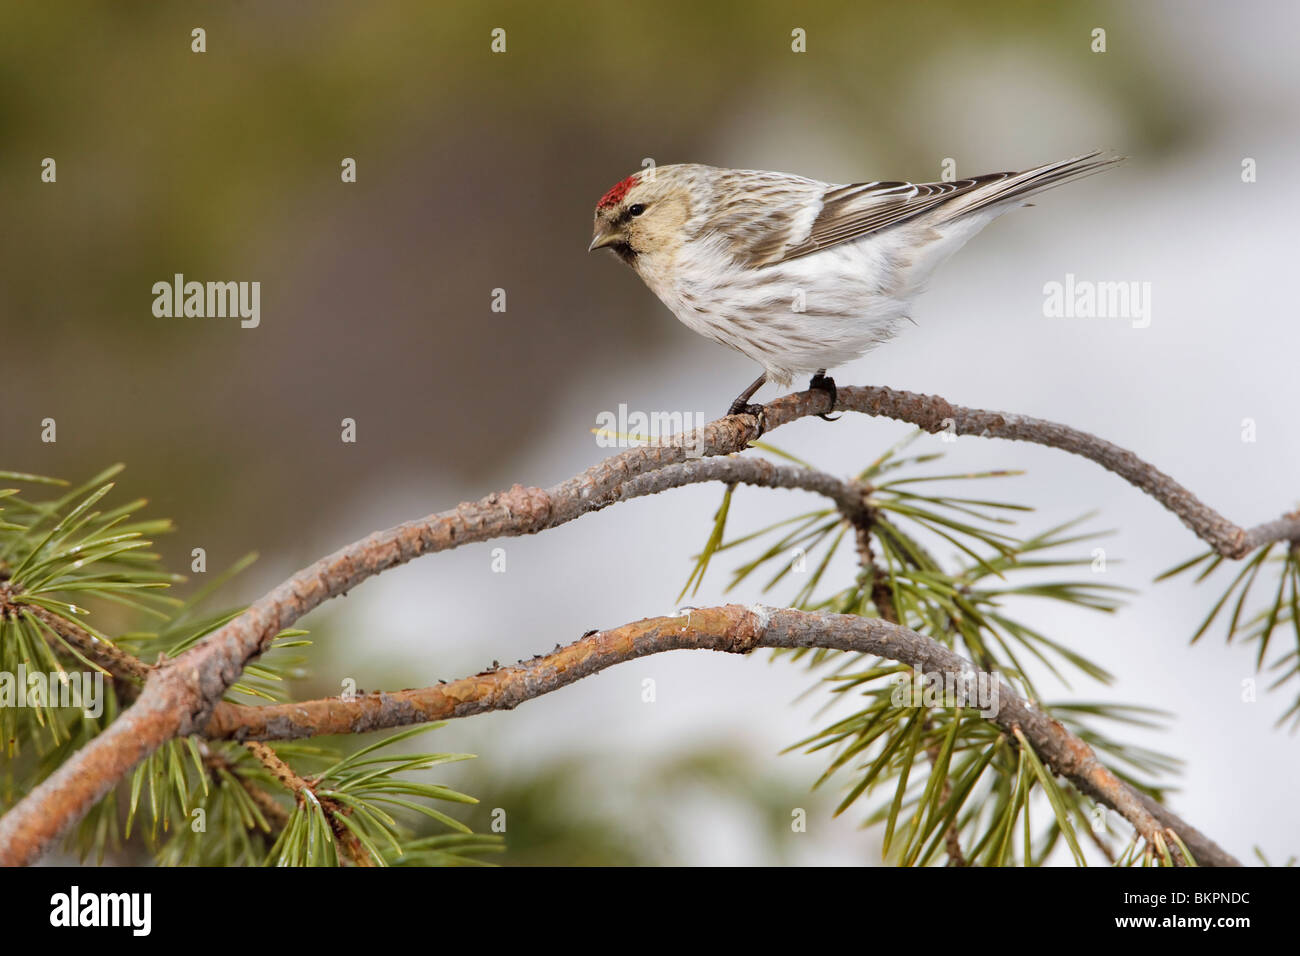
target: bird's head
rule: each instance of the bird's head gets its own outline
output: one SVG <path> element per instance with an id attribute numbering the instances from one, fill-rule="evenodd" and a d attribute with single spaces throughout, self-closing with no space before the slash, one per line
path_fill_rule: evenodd
<path id="1" fill-rule="evenodd" d="M 605 193 L 596 206 L 590 251 L 609 247 L 626 262 L 636 265 L 641 256 L 671 255 L 681 243 L 685 225 L 690 215 L 690 194 L 686 184 L 675 175 L 672 167 L 659 167 L 633 174 L 615 185 Z"/>

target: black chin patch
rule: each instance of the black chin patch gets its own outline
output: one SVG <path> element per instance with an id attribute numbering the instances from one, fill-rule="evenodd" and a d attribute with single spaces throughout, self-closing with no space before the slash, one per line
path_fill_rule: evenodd
<path id="1" fill-rule="evenodd" d="M 637 254 L 627 242 L 619 242 L 614 244 L 610 248 L 626 263 L 632 263 L 636 258 Z"/>

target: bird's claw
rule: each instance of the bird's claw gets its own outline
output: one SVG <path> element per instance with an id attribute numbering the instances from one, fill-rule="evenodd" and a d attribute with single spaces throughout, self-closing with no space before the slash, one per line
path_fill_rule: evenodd
<path id="1" fill-rule="evenodd" d="M 754 440 L 760 437 L 765 432 L 764 411 L 764 406 L 760 404 L 748 403 L 738 400 L 733 402 L 728 411 L 727 416 L 748 415 L 755 417 L 757 429 Z"/>
<path id="2" fill-rule="evenodd" d="M 838 392 L 835 380 L 820 371 L 811 378 L 808 389 L 822 391 L 829 395 L 829 407 L 828 413 L 819 413 L 818 417 L 828 421 L 837 421 L 843 416 L 837 415 L 831 415 L 829 411 L 833 411 L 838 398 Z"/>

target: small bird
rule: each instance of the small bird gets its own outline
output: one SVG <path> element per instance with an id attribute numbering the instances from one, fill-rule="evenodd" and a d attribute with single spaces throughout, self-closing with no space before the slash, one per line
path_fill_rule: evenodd
<path id="1" fill-rule="evenodd" d="M 1041 191 L 1114 165 L 1124 159 L 1098 151 L 1019 172 L 998 172 L 944 183 L 870 182 L 836 185 L 785 173 L 682 164 L 648 168 L 616 183 L 597 203 L 590 251 L 608 247 L 630 266 L 682 323 L 705 337 L 742 352 L 765 370 L 732 404 L 727 414 L 760 414 L 761 407 L 747 402 L 765 382 L 788 386 L 795 376 L 813 372 L 810 387 L 828 392 L 833 410 L 837 391 L 826 371 L 859 357 L 893 336 L 934 269 L 991 221 Z"/>

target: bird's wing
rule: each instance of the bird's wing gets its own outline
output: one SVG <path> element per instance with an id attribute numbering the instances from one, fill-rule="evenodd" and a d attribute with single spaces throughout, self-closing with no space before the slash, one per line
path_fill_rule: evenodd
<path id="1" fill-rule="evenodd" d="M 1019 199 L 1070 179 L 1088 174 L 1120 161 L 1118 157 L 1105 157 L 1098 151 L 1086 155 L 1020 172 L 998 172 L 955 181 L 916 184 L 904 182 L 874 182 L 823 187 L 819 208 L 805 232 L 787 215 L 773 230 L 751 228 L 748 242 L 743 242 L 746 265 L 764 266 L 810 254 L 842 242 L 851 241 L 943 206 L 947 218 L 967 214 L 994 204 Z M 765 228 L 767 215 L 749 225 Z"/>
<path id="2" fill-rule="evenodd" d="M 687 228 L 693 235 L 721 240 L 728 254 L 739 264 L 750 266 L 764 265 L 780 261 L 786 248 L 804 238 L 829 186 L 823 182 L 783 173 L 753 170 L 717 170 L 705 167 L 711 175 L 712 193 L 697 217 Z"/>
<path id="3" fill-rule="evenodd" d="M 786 247 L 775 261 L 784 261 L 815 252 L 842 242 L 850 241 L 909 219 L 975 190 L 1016 174 L 996 173 L 957 181 L 915 184 L 904 182 L 874 182 L 832 187 L 824 194 L 821 208 L 807 236 L 800 241 Z"/>

